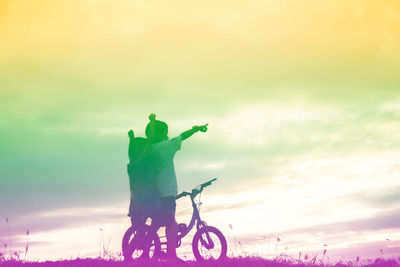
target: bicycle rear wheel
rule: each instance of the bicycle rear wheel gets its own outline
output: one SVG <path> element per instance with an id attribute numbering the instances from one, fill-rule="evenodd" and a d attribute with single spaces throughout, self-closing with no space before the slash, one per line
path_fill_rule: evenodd
<path id="1" fill-rule="evenodd" d="M 159 257 L 161 251 L 161 247 L 160 240 L 156 232 L 149 231 L 150 228 L 148 226 L 144 231 L 142 230 L 141 232 L 133 226 L 132 226 L 127 229 L 124 235 L 122 241 L 122 253 L 125 261 L 129 261 L 139 259 L 154 259 Z"/>
<path id="2" fill-rule="evenodd" d="M 198 230 L 195 234 L 193 238 L 192 247 L 195 258 L 199 261 L 211 259 L 217 260 L 221 260 L 225 258 L 227 254 L 227 243 L 226 239 L 220 230 L 212 226 L 204 226 Z"/>

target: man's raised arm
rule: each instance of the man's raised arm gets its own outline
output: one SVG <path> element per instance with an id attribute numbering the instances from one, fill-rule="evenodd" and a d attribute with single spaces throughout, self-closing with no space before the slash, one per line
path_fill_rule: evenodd
<path id="1" fill-rule="evenodd" d="M 197 131 L 205 132 L 209 129 L 207 129 L 208 124 L 204 124 L 206 125 L 198 126 L 193 126 L 192 129 L 188 130 L 184 132 L 180 135 L 182 141 L 187 139 L 193 135 L 193 134 L 199 132 Z"/>

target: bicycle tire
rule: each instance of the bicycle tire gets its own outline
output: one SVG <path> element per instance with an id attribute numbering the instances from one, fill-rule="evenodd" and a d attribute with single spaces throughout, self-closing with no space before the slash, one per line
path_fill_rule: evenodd
<path id="1" fill-rule="evenodd" d="M 136 235 L 136 231 L 135 227 L 131 226 L 127 230 L 124 234 L 122 241 L 122 254 L 125 262 L 137 259 L 145 255 L 142 254 L 136 255 L 135 254 L 136 250 L 138 253 L 140 250 L 139 248 L 135 247 L 133 242 Z M 150 250 L 152 246 L 153 248 L 153 252 L 150 256 L 149 254 L 149 259 L 153 259 L 158 258 L 161 253 L 161 245 L 160 240 L 157 234 L 158 233 L 152 233 L 151 236 L 151 245 L 149 249 Z M 143 250 L 141 250 L 142 252 L 143 253 Z"/>
<path id="2" fill-rule="evenodd" d="M 219 254 L 216 258 L 213 257 L 214 260 L 222 260 L 226 258 L 227 252 L 227 242 L 225 237 L 220 230 L 219 231 L 216 227 L 210 226 L 205 226 L 201 228 L 195 233 L 195 234 L 193 238 L 192 245 L 193 253 L 196 259 L 199 261 L 207 260 L 209 258 L 205 258 L 202 254 L 199 249 L 199 246 L 202 246 L 202 240 L 201 240 L 203 237 L 203 242 L 206 242 L 203 235 L 209 234 L 213 234 L 218 238 L 221 248 L 221 250 Z M 211 248 L 212 249 L 215 247 Z"/>

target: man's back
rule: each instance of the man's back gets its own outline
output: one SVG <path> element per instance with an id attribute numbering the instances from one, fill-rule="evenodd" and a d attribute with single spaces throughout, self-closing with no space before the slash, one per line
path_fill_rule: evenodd
<path id="1" fill-rule="evenodd" d="M 157 188 L 155 182 L 155 177 L 150 158 L 146 158 L 134 162 L 130 162 L 128 165 L 129 182 L 130 182 L 131 197 L 133 201 L 134 208 L 146 209 L 151 208 L 151 209 L 156 208 L 158 199 L 159 197 Z"/>
<path id="2" fill-rule="evenodd" d="M 151 155 L 152 165 L 154 168 L 156 179 L 156 183 L 161 197 L 174 196 L 174 198 L 177 194 L 177 183 L 173 160 L 176 153 L 181 147 L 181 137 L 179 136 L 172 139 L 166 140 L 153 144 L 152 149 Z"/>

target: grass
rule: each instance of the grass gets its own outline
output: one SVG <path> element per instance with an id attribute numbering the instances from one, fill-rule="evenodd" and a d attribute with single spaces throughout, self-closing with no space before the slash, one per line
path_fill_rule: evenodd
<path id="1" fill-rule="evenodd" d="M 299 252 L 298 260 L 283 253 L 273 259 L 267 259 L 256 256 L 246 256 L 246 253 L 239 256 L 236 250 L 236 242 L 234 239 L 235 247 L 235 251 L 227 258 L 223 261 L 202 261 L 204 262 L 188 261 L 182 263 L 159 261 L 134 261 L 127 263 L 122 260 L 123 258 L 121 252 L 115 257 L 109 253 L 109 247 L 110 239 L 107 243 L 101 237 L 99 247 L 99 257 L 95 258 L 78 258 L 71 260 L 46 261 L 44 262 L 30 261 L 27 256 L 30 244 L 29 239 L 30 231 L 26 229 L 26 245 L 24 250 L 16 250 L 12 249 L 9 227 L 9 219 L 5 218 L 7 225 L 7 242 L 3 244 L 3 252 L 5 253 L 0 252 L 0 267 L 16 267 L 20 266 L 45 267 L 59 266 L 78 267 L 90 266 L 97 267 L 115 266 L 126 267 L 162 267 L 166 266 L 181 267 L 254 267 L 350 267 L 400 267 L 400 257 L 391 259 L 378 258 L 361 262 L 358 256 L 355 261 L 328 263 L 329 259 L 326 255 L 328 245 L 324 244 L 324 249 L 322 253 L 321 259 L 317 259 L 318 254 L 303 254 Z M 276 251 L 281 237 L 275 237 L 276 241 Z M 233 230 L 233 227 L 230 223 L 229 227 Z M 381 249 L 381 254 L 383 257 L 383 250 Z M 102 227 L 99 232 L 102 232 Z"/>
<path id="2" fill-rule="evenodd" d="M 190 261 L 183 263 L 155 262 L 157 261 L 135 261 L 128 263 L 117 260 L 108 260 L 99 258 L 95 259 L 91 258 L 68 260 L 37 262 L 27 262 L 19 260 L 6 260 L 0 261 L 0 267 L 19 267 L 17 266 L 25 267 L 29 266 L 36 267 L 54 267 L 58 266 L 79 267 L 89 266 L 98 267 L 104 267 L 108 266 L 115 267 L 119 266 L 123 267 L 127 266 L 132 267 L 160 267 L 164 266 L 189 267 L 201 267 L 205 266 L 210 267 L 320 267 L 324 266 L 339 267 L 355 266 L 370 267 L 398 267 L 400 259 L 390 259 L 388 260 L 379 258 L 373 261 L 371 260 L 367 263 L 355 263 L 351 262 L 343 263 L 339 262 L 339 263 L 328 265 L 322 264 L 314 264 L 305 262 L 301 262 L 297 260 L 286 260 L 278 259 L 270 260 L 258 257 L 240 257 L 236 258 L 227 258 L 224 262 L 208 261 L 200 262 Z"/>

